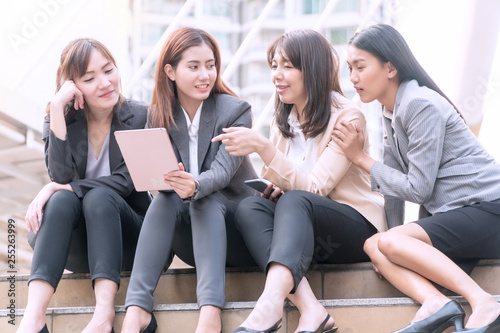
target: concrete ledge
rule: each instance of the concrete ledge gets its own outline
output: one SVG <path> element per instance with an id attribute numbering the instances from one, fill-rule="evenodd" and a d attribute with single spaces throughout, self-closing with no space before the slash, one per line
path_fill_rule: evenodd
<path id="1" fill-rule="evenodd" d="M 411 319 L 418 308 L 418 304 L 406 297 L 399 298 L 376 298 L 329 300 L 320 301 L 335 319 L 340 333 L 387 333 L 405 326 Z M 197 304 L 193 303 L 185 304 L 163 304 L 155 306 L 154 312 L 159 326 L 157 333 L 176 332 L 189 332 L 194 331 L 199 313 Z M 71 333 L 81 331 L 89 321 L 94 311 L 94 307 L 65 307 L 63 308 L 49 309 L 47 313 L 47 324 L 51 332 L 64 333 Z M 222 315 L 223 321 L 223 332 L 228 333 L 233 331 L 248 315 L 255 305 L 255 302 L 228 302 L 225 307 Z M 289 302 L 284 309 L 283 325 L 279 333 L 293 332 L 298 323 L 299 315 L 297 309 Z M 0 310 L 0 329 L 5 333 L 15 332 L 17 327 L 13 325 L 4 325 L 3 322 L 9 314 L 7 310 Z M 116 306 L 115 331 L 120 331 L 125 311 L 123 306 Z M 467 313 L 470 313 L 470 308 L 462 297 L 449 297 L 462 303 Z M 17 310 L 16 315 L 16 322 L 19 322 L 25 310 Z M 453 328 L 448 328 L 445 333 L 453 332 Z M 500 303 L 500 294 L 494 297 Z"/>
<path id="2" fill-rule="evenodd" d="M 373 271 L 371 262 L 364 263 L 329 265 L 313 265 L 308 272 L 308 276 L 311 287 L 317 298 L 328 300 L 352 299 L 396 298 L 405 296 L 384 279 L 380 279 L 377 274 Z M 168 305 L 196 303 L 196 272 L 194 268 L 167 269 L 162 275 L 155 292 L 155 304 L 164 304 Z M 245 268 L 226 268 L 226 300 L 229 304 L 233 302 L 249 302 L 256 301 L 262 292 L 265 281 L 265 275 L 256 267 Z M 89 274 L 64 274 L 60 284 L 49 305 L 50 308 L 80 307 L 93 306 L 95 302 L 93 291 L 91 287 Z M 481 260 L 471 275 L 475 281 L 488 292 L 494 295 L 500 295 L 500 260 Z M 27 283 L 28 275 L 15 275 L 15 302 L 17 310 L 25 307 L 27 298 Z M 130 276 L 130 272 L 124 272 L 122 276 L 121 286 L 117 295 L 115 304 L 119 306 L 124 304 L 127 289 Z M 0 295 L 7 297 L 11 284 L 9 280 L 9 275 L 2 275 L 0 279 Z M 454 295 L 447 291 L 447 295 Z"/>

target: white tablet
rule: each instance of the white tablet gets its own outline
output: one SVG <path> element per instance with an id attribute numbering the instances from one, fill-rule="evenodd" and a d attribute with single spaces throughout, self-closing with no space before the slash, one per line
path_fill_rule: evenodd
<path id="1" fill-rule="evenodd" d="M 117 131 L 113 132 L 117 141 L 135 187 L 136 191 L 171 190 L 170 186 L 164 182 L 164 175 L 171 171 L 179 170 L 178 162 L 167 132 L 165 128 L 153 128 L 149 129 L 144 129 Z"/>

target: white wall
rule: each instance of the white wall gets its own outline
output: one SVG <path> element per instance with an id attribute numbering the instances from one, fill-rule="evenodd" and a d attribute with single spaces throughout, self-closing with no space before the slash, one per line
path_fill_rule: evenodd
<path id="1" fill-rule="evenodd" d="M 128 60 L 128 39 L 130 16 L 127 0 L 23 0 L 4 2 L 0 5 L 0 64 L 0 111 L 20 121 L 37 130 L 41 130 L 42 118 L 46 104 L 54 94 L 56 71 L 62 49 L 72 40 L 79 37 L 91 37 L 103 42 L 112 52 L 122 72 L 122 80 L 126 80 L 130 75 Z"/>

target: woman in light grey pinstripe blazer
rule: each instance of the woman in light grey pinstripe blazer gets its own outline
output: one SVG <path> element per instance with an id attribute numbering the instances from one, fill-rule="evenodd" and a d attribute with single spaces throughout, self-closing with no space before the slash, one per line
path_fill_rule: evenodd
<path id="1" fill-rule="evenodd" d="M 493 297 L 479 287 L 455 262 L 469 259 L 500 258 L 500 166 L 484 149 L 468 128 L 452 102 L 441 91 L 418 63 L 401 35 L 392 26 L 376 25 L 354 35 L 349 44 L 348 61 L 351 73 L 351 81 L 363 102 L 379 101 L 383 106 L 382 114 L 385 130 L 383 163 L 374 160 L 363 153 L 360 141 L 364 136 L 362 130 L 344 123 L 333 130 L 333 137 L 351 161 L 370 173 L 372 189 L 385 195 L 387 220 L 394 229 L 374 236 L 365 242 L 365 249 L 378 271 L 400 290 L 422 304 L 410 325 L 395 332 L 441 332 L 454 324 L 457 332 L 500 332 L 500 306 Z M 421 205 L 432 215 L 412 223 L 396 226 L 403 223 L 404 201 L 410 201 Z M 472 313 L 464 330 L 464 312 L 460 305 L 444 296 L 430 281 L 434 282 L 463 296 L 471 305 Z"/>

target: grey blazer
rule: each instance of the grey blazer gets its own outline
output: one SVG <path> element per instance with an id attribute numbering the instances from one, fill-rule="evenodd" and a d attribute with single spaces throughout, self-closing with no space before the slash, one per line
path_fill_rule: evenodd
<path id="1" fill-rule="evenodd" d="M 238 98 L 224 94 L 213 94 L 203 102 L 200 118 L 200 126 L 198 140 L 198 166 L 189 166 L 189 140 L 186 120 L 180 104 L 176 105 L 173 115 L 175 125 L 170 126 L 169 133 L 178 161 L 183 163 L 187 172 L 193 168 L 198 168 L 199 175 L 197 179 L 200 184 L 200 190 L 193 199 L 197 200 L 214 192 L 219 191 L 230 200 L 238 202 L 246 197 L 256 194 L 254 190 L 244 184 L 244 180 L 258 177 L 248 157 L 249 156 L 230 156 L 221 142 L 211 142 L 212 138 L 223 133 L 222 129 L 230 127 L 252 127 L 252 121 L 251 106 L 246 102 Z"/>
<path id="2" fill-rule="evenodd" d="M 383 118 L 385 131 L 383 163 L 377 161 L 370 171 L 372 190 L 380 192 L 386 199 L 386 210 L 389 226 L 394 226 L 403 223 L 404 211 L 404 201 L 410 201 L 424 206 L 426 210 L 432 214 L 444 212 L 481 201 L 490 201 L 500 198 L 500 166 L 485 150 L 453 107 L 438 93 L 426 87 L 420 87 L 416 80 L 402 82 L 397 93 L 392 122 L 387 116 Z"/>
<path id="3" fill-rule="evenodd" d="M 126 200 L 129 205 L 143 217 L 151 201 L 148 192 L 136 192 L 131 178 L 113 133 L 117 130 L 124 130 L 144 128 L 147 116 L 147 104 L 131 100 L 124 100 L 119 109 L 115 111 L 110 130 L 111 134 L 109 140 L 109 158 L 111 175 L 94 179 L 84 179 L 87 165 L 88 143 L 87 122 L 83 112 L 71 110 L 72 115 L 67 121 L 67 140 L 60 140 L 50 129 L 50 116 L 45 117 L 42 137 L 45 143 L 45 158 L 50 179 L 58 183 L 65 184 L 69 183 L 75 193 L 79 198 L 83 198 L 88 191 L 96 187 L 107 187 L 115 191 Z"/>

